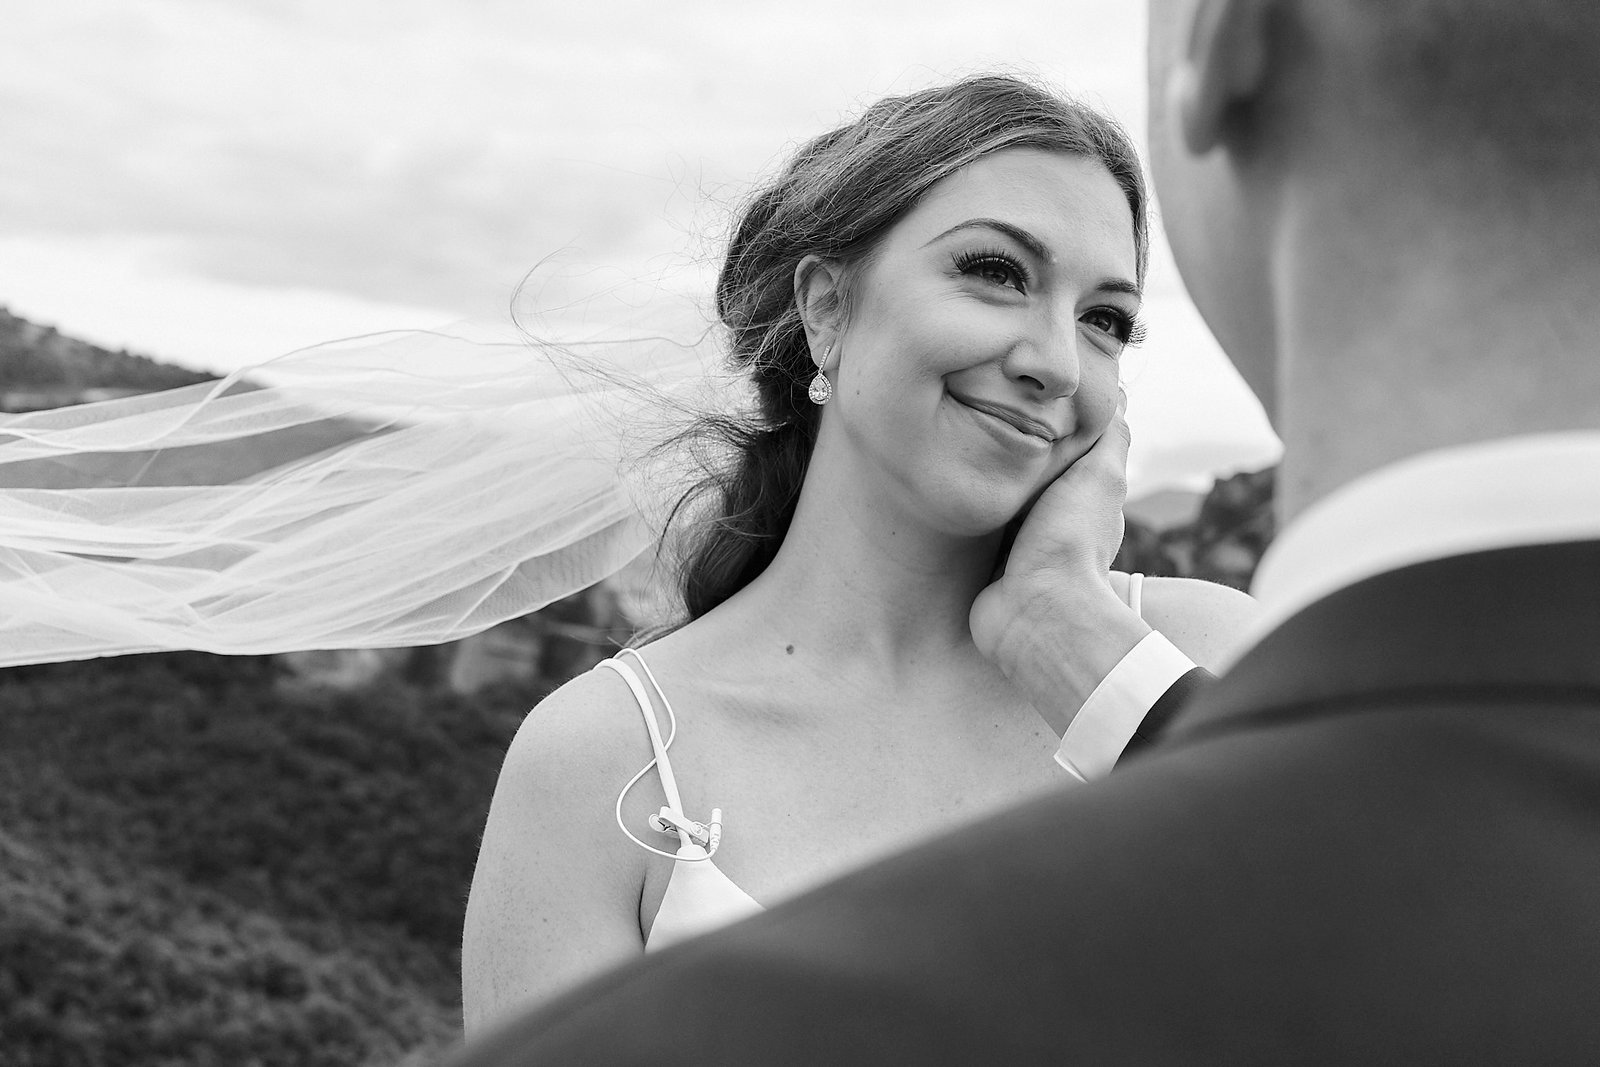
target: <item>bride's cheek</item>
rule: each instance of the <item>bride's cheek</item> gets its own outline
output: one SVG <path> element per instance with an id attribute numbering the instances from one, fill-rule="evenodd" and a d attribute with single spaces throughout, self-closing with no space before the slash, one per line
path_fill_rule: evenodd
<path id="1" fill-rule="evenodd" d="M 1098 394 L 1080 410 L 1081 426 L 1084 436 L 1096 442 L 1109 427 L 1115 416 L 1117 401 L 1117 390 L 1113 388 L 1102 395 Z"/>

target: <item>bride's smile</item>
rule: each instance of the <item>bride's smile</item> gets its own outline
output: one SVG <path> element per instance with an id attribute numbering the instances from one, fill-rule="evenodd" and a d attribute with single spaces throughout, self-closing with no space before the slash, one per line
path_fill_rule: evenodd
<path id="1" fill-rule="evenodd" d="M 1034 450 L 1047 449 L 1066 434 L 1058 432 L 1038 418 L 1014 407 L 969 396 L 947 389 L 947 393 L 954 402 L 981 417 L 978 422 L 1008 446 L 1029 448 Z"/>

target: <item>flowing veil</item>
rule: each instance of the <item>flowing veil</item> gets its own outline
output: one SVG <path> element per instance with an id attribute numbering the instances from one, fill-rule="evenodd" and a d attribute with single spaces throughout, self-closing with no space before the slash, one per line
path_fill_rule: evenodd
<path id="1" fill-rule="evenodd" d="M 679 339 L 623 329 L 581 344 L 557 345 L 475 327 L 381 335 L 310 348 L 201 385 L 0 419 L 0 666 L 182 648 L 236 654 L 431 644 L 460 638 L 531 611 L 612 575 L 652 545 L 684 471 L 652 450 L 693 411 L 739 403 L 735 386 L 719 372 L 714 343 L 702 324 Z"/>

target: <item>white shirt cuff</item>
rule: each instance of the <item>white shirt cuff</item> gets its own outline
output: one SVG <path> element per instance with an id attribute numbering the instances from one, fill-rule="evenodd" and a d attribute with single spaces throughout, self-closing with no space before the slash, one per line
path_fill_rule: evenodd
<path id="1" fill-rule="evenodd" d="M 1153 631 L 1140 640 L 1101 681 L 1066 728 L 1055 760 L 1079 781 L 1090 781 L 1107 776 L 1152 707 L 1178 679 L 1196 665 L 1160 633 Z"/>

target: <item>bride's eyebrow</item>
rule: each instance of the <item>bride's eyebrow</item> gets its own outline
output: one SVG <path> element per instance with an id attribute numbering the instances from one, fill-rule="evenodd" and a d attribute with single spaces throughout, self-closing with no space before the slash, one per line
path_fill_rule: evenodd
<path id="1" fill-rule="evenodd" d="M 1124 279 L 1112 278 L 1103 281 L 1096 287 L 1097 291 L 1125 293 L 1142 300 L 1143 296 L 1143 291 L 1138 285 Z"/>
<path id="2" fill-rule="evenodd" d="M 959 232 L 970 229 L 988 229 L 996 231 L 1010 238 L 1023 247 L 1038 260 L 1047 263 L 1054 263 L 1054 258 L 1042 241 L 1025 229 L 1003 220 L 985 217 L 980 217 L 961 222 L 941 233 L 924 245 L 926 247 Z"/>

